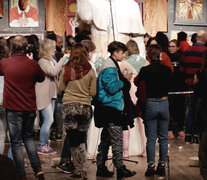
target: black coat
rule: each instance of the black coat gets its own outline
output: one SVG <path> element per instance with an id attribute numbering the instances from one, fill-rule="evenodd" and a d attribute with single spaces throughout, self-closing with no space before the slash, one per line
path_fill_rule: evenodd
<path id="1" fill-rule="evenodd" d="M 201 131 L 206 131 L 207 129 L 207 67 L 203 69 L 199 76 L 199 78 L 198 82 L 195 86 L 195 94 L 199 97 L 201 98 L 200 107 L 199 105 L 198 114 L 198 118 L 196 122 L 196 125 L 200 132 Z"/>
<path id="2" fill-rule="evenodd" d="M 123 121 L 123 130 L 127 130 L 128 129 L 127 127 L 129 124 L 130 128 L 134 127 L 134 120 L 137 116 L 136 114 L 136 110 L 134 105 L 131 99 L 131 97 L 129 91 L 131 87 L 131 85 L 129 81 L 125 78 L 123 76 L 122 81 L 124 82 L 124 86 L 122 90 L 123 91 L 124 99 L 124 108 L 122 117 Z"/>

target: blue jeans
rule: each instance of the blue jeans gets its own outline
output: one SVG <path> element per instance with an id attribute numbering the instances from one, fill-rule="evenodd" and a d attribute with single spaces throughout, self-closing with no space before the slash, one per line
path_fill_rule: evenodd
<path id="1" fill-rule="evenodd" d="M 187 103 L 188 113 L 186 121 L 186 129 L 185 131 L 186 135 L 198 134 L 198 130 L 196 128 L 196 123 L 195 125 L 197 118 L 198 114 L 198 110 L 200 103 L 201 99 L 197 97 L 193 94 L 189 94 L 187 97 Z"/>
<path id="2" fill-rule="evenodd" d="M 159 148 L 159 163 L 165 163 L 166 161 L 168 150 L 168 134 L 169 114 L 169 104 L 167 99 L 164 100 L 160 98 L 147 98 L 143 114 L 144 123 L 145 125 L 145 129 L 147 140 L 146 148 L 147 150 L 147 161 L 150 165 L 155 163 L 155 150 L 156 140 L 158 136 Z"/>
<path id="3" fill-rule="evenodd" d="M 47 145 L 48 145 L 49 141 L 49 137 L 50 131 L 51 126 L 54 120 L 54 113 L 55 99 L 51 99 L 51 103 L 45 108 L 40 111 L 40 112 L 42 115 L 43 119 L 43 123 L 40 129 L 40 137 L 39 146 L 41 147 Z"/>
<path id="4" fill-rule="evenodd" d="M 33 138 L 33 132 L 34 122 L 36 115 L 36 111 L 18 111 L 10 110 L 6 109 L 6 117 L 9 131 L 13 157 L 14 157 L 14 160 L 17 172 L 20 178 L 22 178 L 26 176 L 26 174 L 24 164 L 24 156 L 22 146 L 22 140 L 25 145 L 26 150 L 28 154 L 29 159 L 30 159 L 33 170 L 35 172 L 37 168 L 41 167 L 41 164 L 39 158 Z"/>

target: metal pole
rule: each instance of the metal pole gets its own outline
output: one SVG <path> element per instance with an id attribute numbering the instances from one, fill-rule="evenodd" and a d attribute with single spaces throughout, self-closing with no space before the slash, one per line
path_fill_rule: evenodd
<path id="1" fill-rule="evenodd" d="M 109 0 L 110 4 L 111 17 L 112 23 L 113 37 L 114 42 L 115 41 L 115 37 L 114 26 L 113 16 L 112 5 L 111 0 Z"/>

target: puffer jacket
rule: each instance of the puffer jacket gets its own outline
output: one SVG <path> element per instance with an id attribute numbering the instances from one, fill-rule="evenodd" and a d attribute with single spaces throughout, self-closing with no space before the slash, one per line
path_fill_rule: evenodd
<path id="1" fill-rule="evenodd" d="M 96 96 L 97 100 L 105 106 L 113 107 L 120 111 L 122 111 L 124 106 L 124 100 L 123 95 L 121 89 L 122 89 L 124 85 L 123 81 L 120 80 L 118 76 L 117 68 L 111 58 L 108 58 L 98 70 L 98 74 L 99 74 L 97 82 L 97 94 Z"/>

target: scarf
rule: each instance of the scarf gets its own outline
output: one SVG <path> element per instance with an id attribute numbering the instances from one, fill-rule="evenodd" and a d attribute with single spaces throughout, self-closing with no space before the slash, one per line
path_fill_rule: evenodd
<path id="1" fill-rule="evenodd" d="M 67 83 L 67 82 L 75 80 L 78 80 L 85 76 L 91 69 L 91 67 L 90 63 L 87 63 L 87 64 L 79 66 L 78 68 L 74 69 L 72 66 L 68 65 L 64 66 L 65 74 L 64 72 L 63 82 Z"/>

